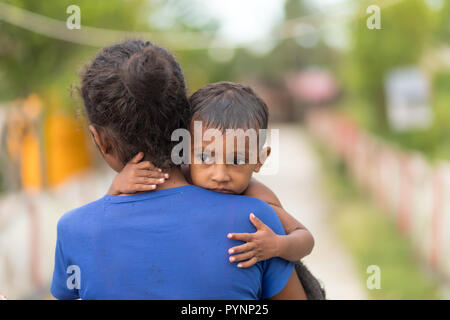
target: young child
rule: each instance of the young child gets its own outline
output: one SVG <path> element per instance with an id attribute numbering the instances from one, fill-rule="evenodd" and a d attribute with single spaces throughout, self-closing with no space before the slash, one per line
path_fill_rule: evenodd
<path id="1" fill-rule="evenodd" d="M 223 134 L 223 150 L 207 150 L 212 142 L 202 140 L 201 148 L 191 143 L 190 165 L 183 168 L 183 172 L 190 183 L 217 192 L 236 194 L 258 198 L 269 204 L 277 214 L 284 228 L 286 235 L 277 235 L 252 213 L 249 220 L 256 227 L 256 232 L 247 234 L 231 233 L 227 237 L 240 240 L 245 243 L 229 249 L 231 263 L 237 262 L 237 267 L 247 268 L 262 260 L 278 257 L 291 261 L 298 261 L 312 252 L 314 244 L 313 237 L 309 231 L 283 208 L 278 198 L 268 187 L 252 178 L 252 174 L 259 171 L 270 152 L 270 147 L 250 151 L 250 143 L 245 143 L 245 150 L 239 150 L 234 142 L 232 150 L 226 150 L 226 133 Z M 192 114 L 190 129 L 191 136 L 194 142 L 194 122 L 200 121 L 204 133 L 207 129 L 217 129 L 223 133 L 228 129 L 253 129 L 257 131 L 261 129 L 267 129 L 268 121 L 268 110 L 264 101 L 255 94 L 252 89 L 244 85 L 228 82 L 220 82 L 204 86 L 193 94 L 190 99 Z M 142 152 L 133 158 L 115 178 L 108 193 L 112 195 L 120 195 L 152 190 L 156 190 L 159 184 L 170 182 L 170 177 L 147 161 L 140 162 L 144 156 Z M 258 152 L 256 162 L 249 161 L 254 151 Z M 308 291 L 308 286 L 306 282 L 304 291 Z M 302 284 L 306 280 L 301 278 Z M 231 157 L 232 163 L 228 161 Z"/>

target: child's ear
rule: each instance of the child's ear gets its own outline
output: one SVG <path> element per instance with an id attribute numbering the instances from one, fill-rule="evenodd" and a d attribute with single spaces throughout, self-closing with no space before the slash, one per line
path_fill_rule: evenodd
<path id="1" fill-rule="evenodd" d="M 269 156 L 271 152 L 271 147 L 269 146 L 264 148 L 263 148 L 259 154 L 258 161 L 258 162 L 255 168 L 254 167 L 254 172 L 259 172 L 259 171 Z"/>

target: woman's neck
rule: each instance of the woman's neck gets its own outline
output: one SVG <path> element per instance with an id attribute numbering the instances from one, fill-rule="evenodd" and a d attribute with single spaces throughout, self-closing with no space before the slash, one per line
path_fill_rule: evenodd
<path id="1" fill-rule="evenodd" d="M 183 174 L 180 169 L 180 168 L 176 167 L 164 172 L 169 174 L 169 178 L 162 184 L 157 186 L 156 190 L 160 190 L 173 188 L 182 186 L 189 185 Z"/>

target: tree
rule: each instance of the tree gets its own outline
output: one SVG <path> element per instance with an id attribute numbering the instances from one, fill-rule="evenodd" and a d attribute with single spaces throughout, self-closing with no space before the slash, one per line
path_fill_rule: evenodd
<path id="1" fill-rule="evenodd" d="M 393 68 L 417 64 L 423 53 L 431 37 L 432 27 L 428 8 L 423 0 L 407 0 L 381 10 L 381 30 L 367 28 L 366 23 L 367 15 L 357 20 L 353 33 L 354 41 L 353 53 L 350 57 L 352 66 L 354 68 L 356 77 L 352 79 L 355 90 L 375 107 L 379 116 L 379 123 L 382 128 L 387 125 L 384 97 L 384 82 L 387 72 Z M 365 12 L 366 7 L 361 7 L 361 11 Z"/>
<path id="2" fill-rule="evenodd" d="M 0 84 L 0 99 L 4 100 L 27 95 L 32 92 L 40 91 L 49 85 L 64 86 L 66 89 L 76 75 L 76 70 L 81 56 L 91 54 L 94 49 L 64 41 L 57 40 L 2 22 L 0 28 Z M 125 2 L 116 0 L 106 2 L 98 1 L 81 0 L 76 3 L 81 9 L 81 24 L 105 28 L 131 30 L 145 28 L 145 2 L 141 0 L 134 0 Z M 74 2 L 69 0 L 52 1 L 10 0 L 4 2 L 38 14 L 62 21 L 66 20 L 70 16 L 66 12 L 67 7 Z"/>

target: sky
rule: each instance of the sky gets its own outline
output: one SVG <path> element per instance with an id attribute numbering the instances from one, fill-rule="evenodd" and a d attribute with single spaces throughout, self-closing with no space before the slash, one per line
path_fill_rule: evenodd
<path id="1" fill-rule="evenodd" d="M 218 34 L 223 40 L 228 42 L 233 45 L 238 45 L 264 39 L 269 33 L 273 27 L 283 19 L 284 0 L 195 0 L 207 13 L 217 19 L 222 24 Z M 326 13 L 332 16 L 345 16 L 345 14 L 352 10 L 353 5 L 357 3 L 355 0 L 306 0 L 320 12 Z M 339 23 L 330 26 L 325 32 L 325 38 L 329 40 L 330 44 L 338 47 L 346 42 L 345 37 L 345 24 Z M 445 1 L 450 1 L 450 0 L 424 0 L 430 7 L 438 9 L 442 7 Z"/>
<path id="2" fill-rule="evenodd" d="M 170 28 L 174 13 L 188 9 L 195 12 L 189 23 L 201 25 L 205 17 L 210 17 L 219 23 L 219 30 L 210 48 L 214 57 L 228 61 L 232 56 L 233 47 L 244 46 L 250 50 L 264 54 L 270 51 L 279 39 L 270 38 L 271 31 L 284 20 L 284 0 L 190 0 L 194 4 L 177 9 L 179 2 L 171 1 L 172 5 L 166 7 L 164 12 L 160 11 L 151 19 L 162 27 Z M 321 29 L 317 30 L 307 25 L 298 22 L 297 26 L 301 29 L 297 41 L 300 45 L 306 47 L 316 45 L 319 35 L 328 45 L 338 48 L 347 48 L 349 43 L 348 28 L 347 23 L 342 23 L 348 15 L 354 8 L 355 0 L 305 0 L 314 8 L 313 12 L 324 13 Z M 426 0 L 430 1 L 441 1 L 439 0 Z M 229 51 L 223 50 L 229 47 Z M 165 0 L 160 0 L 163 4 Z"/>
<path id="3" fill-rule="evenodd" d="M 229 0 L 225 1 L 221 0 L 196 0 L 208 13 L 219 21 L 221 25 L 219 32 L 221 38 L 234 44 L 242 44 L 257 40 L 265 37 L 276 23 L 282 20 L 283 16 L 283 12 L 284 0 Z"/>
<path id="4" fill-rule="evenodd" d="M 274 26 L 278 24 L 283 20 L 284 12 L 284 0 L 229 0 L 225 1 L 221 0 L 196 0 L 203 9 L 210 15 L 219 21 L 221 25 L 218 36 L 223 41 L 231 45 L 243 45 L 254 42 L 265 40 Z M 312 6 L 316 6 L 318 11 L 326 12 L 332 7 L 349 1 L 347 0 L 309 0 Z"/>

